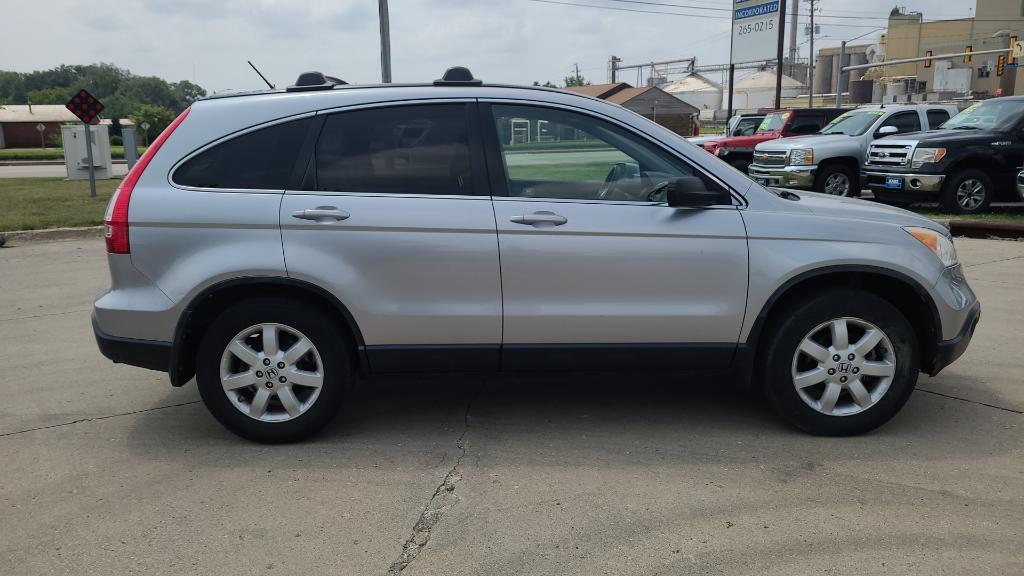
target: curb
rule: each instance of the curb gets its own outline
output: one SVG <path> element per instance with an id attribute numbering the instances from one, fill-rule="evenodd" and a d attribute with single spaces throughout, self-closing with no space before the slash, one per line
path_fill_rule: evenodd
<path id="1" fill-rule="evenodd" d="M 43 242 L 97 238 L 101 238 L 103 234 L 103 226 L 62 228 L 0 232 L 0 237 L 6 238 L 6 244 L 17 243 Z M 0 242 L 0 247 L 5 243 Z"/>
<path id="2" fill-rule="evenodd" d="M 1005 222 L 977 221 L 965 220 L 952 220 L 946 223 L 952 235 L 984 239 L 993 238 L 1019 240 L 1024 239 L 1024 224 L 1020 224 Z"/>

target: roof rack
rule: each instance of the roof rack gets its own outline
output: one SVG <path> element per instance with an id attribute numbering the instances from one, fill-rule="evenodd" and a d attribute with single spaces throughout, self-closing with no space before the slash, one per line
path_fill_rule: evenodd
<path id="1" fill-rule="evenodd" d="M 448 69 L 441 78 L 434 81 L 432 85 L 439 86 L 482 86 L 482 80 L 476 79 L 468 68 L 461 66 L 456 66 Z"/>
<path id="2" fill-rule="evenodd" d="M 345 81 L 335 77 L 325 75 L 317 71 L 311 71 L 300 74 L 295 84 L 287 87 L 285 91 L 290 92 L 312 91 L 321 90 L 331 90 L 337 85 L 347 85 Z"/>

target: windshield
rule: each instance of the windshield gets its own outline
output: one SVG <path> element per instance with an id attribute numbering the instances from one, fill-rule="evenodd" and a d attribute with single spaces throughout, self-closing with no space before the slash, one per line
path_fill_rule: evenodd
<path id="1" fill-rule="evenodd" d="M 1015 100 L 993 99 L 973 104 L 943 124 L 940 129 L 988 129 L 1000 127 L 1008 128 L 1019 120 L 1024 114 L 1024 100 Z"/>
<path id="2" fill-rule="evenodd" d="M 761 123 L 756 132 L 759 133 L 772 132 L 776 132 L 782 129 L 790 115 L 792 112 L 775 112 L 767 115 Z"/>
<path id="3" fill-rule="evenodd" d="M 884 113 L 880 111 L 852 111 L 843 114 L 835 119 L 819 132 L 821 134 L 841 134 L 853 136 L 858 136 L 867 132 L 870 128 Z"/>

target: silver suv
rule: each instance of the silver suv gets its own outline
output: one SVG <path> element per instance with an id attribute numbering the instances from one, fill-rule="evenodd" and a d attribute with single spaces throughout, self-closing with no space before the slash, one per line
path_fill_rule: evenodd
<path id="1" fill-rule="evenodd" d="M 946 229 L 913 213 L 857 200 L 765 188 L 670 131 L 613 103 L 555 90 L 482 84 L 457 67 L 432 85 L 336 86 L 315 73 L 287 89 L 197 101 L 164 131 L 121 184 L 105 215 L 112 288 L 96 301 L 93 324 L 100 350 L 113 361 L 169 372 L 172 385 L 181 387 L 195 376 L 203 400 L 214 416 L 237 435 L 263 442 L 295 441 L 320 430 L 338 411 L 348 385 L 357 377 L 391 373 L 592 370 L 719 371 L 766 392 L 775 409 L 788 421 L 811 434 L 844 435 L 870 431 L 896 415 L 915 387 L 919 371 L 934 375 L 966 350 L 981 308 L 962 272 Z"/>

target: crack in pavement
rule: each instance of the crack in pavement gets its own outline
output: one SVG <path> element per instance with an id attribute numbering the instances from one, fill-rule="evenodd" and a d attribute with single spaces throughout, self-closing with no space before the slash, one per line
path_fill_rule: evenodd
<path id="1" fill-rule="evenodd" d="M 971 264 L 967 264 L 962 267 L 968 268 L 985 265 L 1004 262 L 1012 260 L 1024 258 L 1024 255 L 1014 256 L 990 261 Z"/>
<path id="2" fill-rule="evenodd" d="M 388 569 L 387 576 L 397 576 L 412 563 L 427 544 L 430 538 L 432 529 L 437 525 L 444 513 L 455 505 L 459 499 L 455 492 L 456 484 L 463 478 L 459 469 L 462 461 L 466 454 L 465 439 L 469 429 L 470 411 L 476 396 L 467 402 L 464 416 L 463 429 L 456 443 L 459 453 L 454 464 L 434 491 L 430 499 L 414 525 L 411 535 L 403 544 L 401 553 Z"/>
<path id="3" fill-rule="evenodd" d="M 12 432 L 0 433 L 0 437 L 11 436 L 36 431 L 62 427 L 87 422 L 96 421 L 149 412 L 171 408 L 185 406 L 199 403 L 199 400 L 186 402 L 137 410 L 133 411 L 101 416 L 78 419 L 73 421 L 38 427 Z"/>
<path id="4" fill-rule="evenodd" d="M 9 317 L 5 318 L 0 318 L 0 322 L 14 321 L 21 320 L 39 318 L 63 315 L 84 312 L 90 312 L 92 308 L 87 308 L 85 309 L 78 309 L 65 311 L 61 312 L 43 313 L 33 315 Z"/>
<path id="5" fill-rule="evenodd" d="M 1018 414 L 1024 414 L 1024 410 L 1020 410 L 999 406 L 978 401 L 929 390 L 918 387 L 917 390 L 922 392 L 931 394 L 942 397 L 979 405 Z"/>

